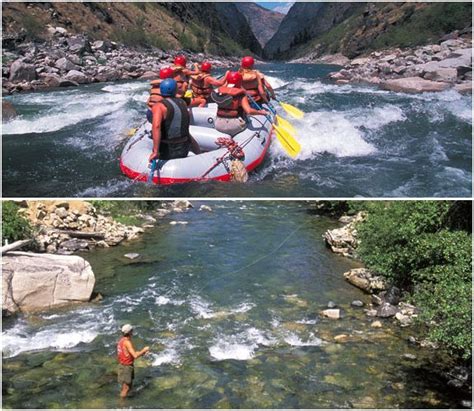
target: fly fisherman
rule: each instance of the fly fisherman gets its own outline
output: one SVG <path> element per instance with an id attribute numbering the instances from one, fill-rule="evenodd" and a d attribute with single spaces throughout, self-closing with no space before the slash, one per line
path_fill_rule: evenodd
<path id="1" fill-rule="evenodd" d="M 150 350 L 148 346 L 139 351 L 136 351 L 132 342 L 133 328 L 130 324 L 126 324 L 121 328 L 122 336 L 117 345 L 117 353 L 119 365 L 118 368 L 118 382 L 121 386 L 120 396 L 122 399 L 126 398 L 132 386 L 134 377 L 134 361 L 138 358 L 146 354 Z"/>

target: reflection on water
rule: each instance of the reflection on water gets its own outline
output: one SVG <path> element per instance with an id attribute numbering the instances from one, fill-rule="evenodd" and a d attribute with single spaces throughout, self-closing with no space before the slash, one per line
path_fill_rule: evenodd
<path id="1" fill-rule="evenodd" d="M 371 321 L 361 308 L 351 307 L 351 301 L 358 298 L 368 305 L 369 297 L 345 282 L 341 273 L 358 265 L 354 262 L 332 254 L 323 246 L 322 233 L 335 222 L 308 213 L 302 203 L 212 202 L 213 213 L 205 213 L 193 210 L 178 217 L 188 225 L 170 225 L 167 217 L 139 240 L 110 249 L 99 249 L 84 255 L 90 262 L 97 277 L 96 290 L 105 295 L 102 301 L 4 321 L 3 342 L 3 399 L 5 407 L 94 408 L 122 406 L 117 400 L 115 345 L 120 325 L 128 321 L 136 326 L 136 346 L 150 345 L 153 353 L 137 361 L 135 393 L 125 405 L 140 408 L 228 408 L 421 407 L 457 406 L 456 398 L 435 382 L 412 377 L 434 354 L 407 344 L 407 337 L 416 330 L 401 329 L 387 321 L 381 329 L 370 328 Z M 321 319 L 318 314 L 331 299 L 346 313 L 341 320 Z M 128 252 L 138 252 L 141 258 L 131 261 L 122 256 Z M 404 353 L 417 355 L 415 362 L 403 358 Z M 337 343 L 334 337 L 346 334 Z"/>

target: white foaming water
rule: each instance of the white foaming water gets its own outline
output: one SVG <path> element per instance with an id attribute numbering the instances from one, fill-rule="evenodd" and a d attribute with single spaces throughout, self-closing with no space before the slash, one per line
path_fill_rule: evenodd
<path id="1" fill-rule="evenodd" d="M 288 82 L 286 82 L 283 80 L 277 77 L 276 77 L 265 75 L 265 78 L 275 90 L 284 86 L 288 84 Z"/>
<path id="2" fill-rule="evenodd" d="M 32 327 L 23 319 L 18 321 L 15 326 L 7 330 L 2 333 L 2 352 L 4 356 L 8 358 L 13 357 L 23 352 L 47 350 L 58 350 L 58 351 L 70 349 L 82 343 L 90 343 L 101 333 L 107 333 L 112 331 L 116 327 L 112 310 L 109 308 L 102 311 L 94 309 L 82 309 L 70 312 L 68 315 L 48 316 L 43 316 L 43 318 L 49 320 L 53 319 L 57 322 L 36 329 Z"/>
<path id="3" fill-rule="evenodd" d="M 91 187 L 77 193 L 73 197 L 108 197 L 108 196 L 121 191 L 124 191 L 135 183 L 133 180 L 124 179 L 120 180 L 112 179 L 107 182 L 101 186 Z"/>
<path id="4" fill-rule="evenodd" d="M 184 300 L 176 300 L 169 298 L 165 296 L 159 296 L 155 299 L 157 305 L 172 305 L 179 306 L 183 304 L 184 302 Z"/>
<path id="5" fill-rule="evenodd" d="M 106 92 L 118 94 L 134 92 L 138 92 L 146 90 L 148 87 L 148 83 L 138 82 L 133 82 L 129 83 L 125 83 L 113 85 L 109 85 L 102 88 L 101 90 Z"/>
<path id="6" fill-rule="evenodd" d="M 355 126 L 363 126 L 369 129 L 376 130 L 381 128 L 391 123 L 405 121 L 407 118 L 403 111 L 400 107 L 390 104 L 388 104 L 383 106 L 368 110 L 359 109 L 351 111 L 348 113 L 352 121 Z"/>
<path id="7" fill-rule="evenodd" d="M 163 364 L 176 364 L 176 365 L 180 364 L 179 356 L 176 350 L 172 348 L 168 348 L 158 354 L 152 354 L 152 356 L 153 360 L 151 365 L 154 366 L 159 366 Z"/>
<path id="8" fill-rule="evenodd" d="M 289 333 L 288 335 L 284 337 L 284 341 L 288 344 L 292 346 L 317 346 L 321 345 L 322 341 L 321 339 L 317 337 L 312 333 L 310 333 L 308 340 L 304 341 L 298 336 L 297 335 L 293 333 Z"/>
<path id="9" fill-rule="evenodd" d="M 336 112 L 314 112 L 306 114 L 304 119 L 295 125 L 298 131 L 299 141 L 302 148 L 297 158 L 299 160 L 304 160 L 312 158 L 315 154 L 326 152 L 330 153 L 338 157 L 359 156 L 364 156 L 372 154 L 376 152 L 376 148 L 372 145 L 363 139 L 363 133 L 355 127 L 351 120 L 347 119 L 343 114 Z M 280 145 L 274 144 L 271 147 L 273 154 L 284 155 Z"/>
<path id="10" fill-rule="evenodd" d="M 215 343 L 208 349 L 212 358 L 219 361 L 228 359 L 243 360 L 248 360 L 254 358 L 255 352 L 259 346 L 271 346 L 277 344 L 277 342 L 275 338 L 267 336 L 266 333 L 253 327 L 251 327 L 240 333 L 241 334 L 226 336 L 218 336 L 215 341 Z"/>

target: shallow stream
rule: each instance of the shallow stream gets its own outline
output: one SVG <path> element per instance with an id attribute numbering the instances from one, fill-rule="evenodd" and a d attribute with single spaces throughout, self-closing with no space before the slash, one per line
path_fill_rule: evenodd
<path id="1" fill-rule="evenodd" d="M 352 300 L 359 299 L 368 305 L 370 298 L 343 280 L 343 272 L 358 266 L 355 261 L 330 253 L 321 237 L 326 230 L 336 226 L 338 222 L 311 214 L 306 203 L 211 202 L 212 212 L 194 210 L 165 217 L 139 239 L 113 248 L 96 250 L 82 255 L 91 263 L 96 276 L 96 288 L 104 297 L 102 301 L 31 315 L 23 315 L 3 321 L 3 406 L 18 408 L 111 408 L 124 406 L 136 408 L 316 408 L 360 407 L 365 408 L 458 407 L 458 399 L 427 371 L 434 355 L 431 351 L 410 345 L 407 340 L 417 330 L 400 328 L 389 321 L 383 321 L 383 328 L 374 328 L 362 308 L 351 307 Z M 134 395 L 123 404 L 118 399 L 115 350 L 120 326 L 128 321 L 136 327 L 134 342 L 137 348 L 150 344 L 153 353 L 136 361 L 136 381 Z M 345 311 L 341 320 L 322 319 L 318 314 L 331 300 Z M 127 260 L 123 255 L 132 252 L 141 254 L 137 260 Z M 348 336 L 335 343 L 334 337 L 342 334 Z M 406 354 L 413 354 L 417 359 L 405 359 Z"/>

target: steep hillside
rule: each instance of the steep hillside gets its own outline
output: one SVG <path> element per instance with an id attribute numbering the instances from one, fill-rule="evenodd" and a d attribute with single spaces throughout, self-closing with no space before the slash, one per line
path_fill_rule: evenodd
<path id="1" fill-rule="evenodd" d="M 41 38 L 48 24 L 65 28 L 71 33 L 85 33 L 92 39 L 109 39 L 133 46 L 154 46 L 164 49 L 186 49 L 224 55 L 233 54 L 242 54 L 246 49 L 258 55 L 262 50 L 244 16 L 235 8 L 233 24 L 229 25 L 228 18 L 216 4 L 211 2 L 191 3 L 162 2 L 158 3 L 129 3 L 109 2 L 105 3 L 79 2 L 60 2 L 16 3 L 2 3 L 2 22 L 4 33 L 8 36 L 20 35 L 36 39 Z"/>
<path id="2" fill-rule="evenodd" d="M 300 57 L 310 53 L 317 55 L 340 53 L 352 58 L 370 51 L 391 47 L 406 47 L 433 43 L 455 30 L 463 30 L 472 26 L 472 4 L 467 2 L 461 3 L 421 3 L 408 2 L 404 3 L 296 3 L 282 22 L 278 31 L 265 47 L 264 52 L 265 56 L 278 59 Z"/>
<path id="3" fill-rule="evenodd" d="M 264 49 L 265 56 L 269 58 L 276 58 L 280 59 L 292 57 L 295 48 L 309 41 L 327 31 L 351 15 L 356 9 L 361 7 L 359 3 L 336 3 L 296 2 L 281 23 L 279 29 L 266 45 Z"/>
<path id="4" fill-rule="evenodd" d="M 271 39 L 278 29 L 281 22 L 285 16 L 283 14 L 266 9 L 252 2 L 238 2 L 234 4 L 246 18 L 255 36 L 263 48 L 270 39 Z"/>

